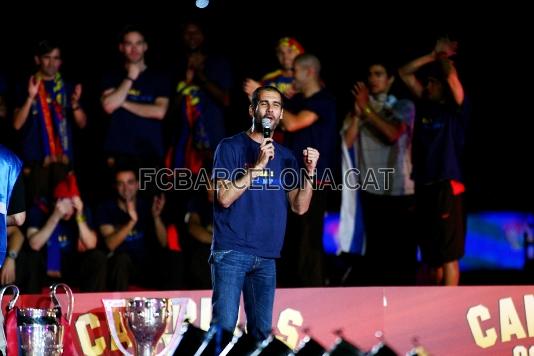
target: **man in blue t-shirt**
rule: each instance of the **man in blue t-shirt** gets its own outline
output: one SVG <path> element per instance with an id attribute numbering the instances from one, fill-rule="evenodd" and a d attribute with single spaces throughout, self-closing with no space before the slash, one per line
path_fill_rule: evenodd
<path id="1" fill-rule="evenodd" d="M 416 211 L 420 230 L 418 238 L 424 264 L 429 269 L 423 275 L 431 284 L 458 285 L 460 274 L 458 260 L 464 255 L 465 237 L 465 217 L 463 209 L 463 194 L 464 190 L 463 160 L 465 133 L 469 116 L 469 105 L 455 67 L 449 57 L 456 53 L 457 43 L 445 38 L 438 40 L 433 51 L 411 61 L 399 70 L 401 78 L 420 101 L 417 106 L 413 140 L 413 178 L 415 183 Z M 420 82 L 414 74 L 426 64 L 428 69 L 426 87 Z"/>
<path id="2" fill-rule="evenodd" d="M 72 162 L 74 158 L 73 133 L 73 123 L 79 128 L 85 128 L 87 121 L 87 116 L 81 104 L 82 84 L 73 85 L 64 79 L 59 70 L 62 64 L 61 50 L 58 43 L 50 40 L 43 40 L 36 46 L 34 59 L 38 70 L 31 76 L 27 82 L 17 86 L 14 111 L 13 126 L 20 134 L 19 148 L 25 168 L 26 184 L 28 188 L 28 201 L 43 196 L 50 197 L 53 189 L 72 167 Z"/>
<path id="3" fill-rule="evenodd" d="M 154 197 L 151 204 L 138 195 L 139 183 L 135 173 L 132 169 L 124 167 L 118 169 L 115 173 L 117 197 L 106 201 L 99 206 L 97 213 L 97 222 L 106 247 L 108 251 L 108 282 L 110 290 L 119 291 L 127 290 L 129 285 L 133 283 L 146 287 L 151 287 L 155 279 L 157 271 L 156 265 L 158 261 L 156 256 L 167 243 L 167 234 L 166 227 L 161 217 L 161 213 L 165 205 L 164 195 Z M 165 255 L 162 259 L 168 260 L 171 256 Z"/>
<path id="4" fill-rule="evenodd" d="M 210 260 L 212 271 L 213 297 L 213 323 L 230 332 L 235 328 L 238 316 L 240 296 L 243 291 L 248 333 L 257 340 L 264 340 L 271 333 L 272 313 L 276 280 L 275 258 L 279 258 L 284 236 L 288 207 L 297 214 L 304 214 L 308 209 L 312 195 L 311 179 L 305 179 L 299 187 L 298 163 L 291 151 L 273 141 L 271 137 L 283 114 L 282 94 L 275 87 L 260 87 L 253 93 L 249 113 L 253 120 L 251 129 L 221 141 L 215 153 L 213 177 L 216 182 L 217 191 L 214 206 L 214 234 Z M 320 154 L 315 148 L 307 147 L 302 150 L 305 172 L 309 177 L 313 174 Z"/>
<path id="5" fill-rule="evenodd" d="M 108 165 L 113 166 L 116 160 L 135 158 L 139 159 L 150 167 L 156 167 L 161 163 L 163 156 L 163 146 L 162 121 L 168 109 L 170 85 L 165 77 L 146 65 L 144 55 L 148 48 L 144 34 L 138 27 L 128 27 L 122 33 L 119 48 L 125 59 L 125 66 L 119 70 L 109 74 L 104 78 L 103 89 L 101 100 L 104 111 L 112 116 L 104 146 L 104 150 L 108 156 Z"/>

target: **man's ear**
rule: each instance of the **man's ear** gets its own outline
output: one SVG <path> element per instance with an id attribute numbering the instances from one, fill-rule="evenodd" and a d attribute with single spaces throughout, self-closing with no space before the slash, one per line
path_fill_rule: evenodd
<path id="1" fill-rule="evenodd" d="M 39 66 L 41 62 L 39 56 L 34 56 L 34 58 L 35 64 Z"/>

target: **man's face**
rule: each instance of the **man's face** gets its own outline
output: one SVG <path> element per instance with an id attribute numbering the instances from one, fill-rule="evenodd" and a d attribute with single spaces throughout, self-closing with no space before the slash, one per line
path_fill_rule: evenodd
<path id="1" fill-rule="evenodd" d="M 389 78 L 386 69 L 381 65 L 373 65 L 369 67 L 368 77 L 368 81 L 370 92 L 374 95 L 388 92 L 391 85 L 393 81 L 393 77 Z"/>
<path id="2" fill-rule="evenodd" d="M 279 93 L 271 90 L 263 90 L 260 94 L 258 104 L 256 108 L 250 107 L 249 110 L 250 115 L 254 117 L 254 123 L 255 127 L 260 128 L 262 127 L 262 118 L 268 118 L 271 122 L 271 130 L 274 130 L 278 125 L 281 118 L 283 114 L 282 103 L 281 97 Z"/>
<path id="3" fill-rule="evenodd" d="M 136 64 L 144 60 L 144 54 L 148 47 L 145 41 L 143 36 L 138 32 L 130 32 L 125 35 L 122 42 L 119 47 L 120 51 L 124 54 L 125 57 L 128 62 Z"/>
<path id="4" fill-rule="evenodd" d="M 138 189 L 138 182 L 134 173 L 130 171 L 125 171 L 123 172 L 119 172 L 116 176 L 116 183 L 117 191 L 119 196 L 122 200 L 126 201 L 135 200 Z"/>
<path id="5" fill-rule="evenodd" d="M 185 28 L 183 34 L 183 39 L 185 44 L 187 48 L 191 50 L 195 50 L 201 47 L 204 41 L 204 36 L 201 29 L 197 25 L 193 24 L 188 24 Z"/>
<path id="6" fill-rule="evenodd" d="M 35 57 L 36 64 L 39 66 L 39 70 L 44 76 L 49 77 L 53 77 L 57 74 L 62 63 L 60 50 L 56 48 L 52 50 L 52 51 L 41 56 Z"/>
<path id="7" fill-rule="evenodd" d="M 295 63 L 293 68 L 294 70 L 294 84 L 295 88 L 297 91 L 301 91 L 305 85 L 307 83 L 310 76 L 310 68 L 302 65 L 301 63 Z"/>
<path id="8" fill-rule="evenodd" d="M 66 221 L 70 219 L 74 214 L 75 209 L 71 198 L 62 198 L 61 200 L 63 201 L 65 209 L 66 209 L 65 213 L 62 217 L 62 219 Z"/>
<path id="9" fill-rule="evenodd" d="M 277 48 L 276 53 L 281 66 L 285 70 L 291 70 L 293 65 L 294 60 L 299 54 L 298 50 L 286 45 L 279 45 Z"/>

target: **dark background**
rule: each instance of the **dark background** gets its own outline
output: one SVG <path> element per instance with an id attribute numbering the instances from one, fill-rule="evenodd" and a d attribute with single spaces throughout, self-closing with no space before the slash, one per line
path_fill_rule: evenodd
<path id="1" fill-rule="evenodd" d="M 509 2 L 492 6 L 481 3 L 475 4 L 443 2 L 388 4 L 376 1 L 365 3 L 357 1 L 251 1 L 213 0 L 205 10 L 195 9 L 194 0 L 172 1 L 76 3 L 49 3 L 39 6 L 29 3 L 11 3 L 2 10 L 0 25 L 2 39 L 1 68 L 13 83 L 25 77 L 33 68 L 33 48 L 37 41 L 46 38 L 58 39 L 62 43 L 64 64 L 62 71 L 68 79 L 79 81 L 84 85 L 84 97 L 88 104 L 90 127 L 83 140 L 84 164 L 90 162 L 105 128 L 105 118 L 99 109 L 100 79 L 103 73 L 121 60 L 117 50 L 117 34 L 126 24 L 140 24 L 146 29 L 149 46 L 146 63 L 155 67 L 170 68 L 180 53 L 180 24 L 190 16 L 201 19 L 207 27 L 207 37 L 211 48 L 228 56 L 233 65 L 236 85 L 229 123 L 233 130 L 245 129 L 248 125 L 247 102 L 239 87 L 245 77 L 257 78 L 277 66 L 274 47 L 278 38 L 288 35 L 297 37 L 308 51 L 317 55 L 322 61 L 324 82 L 337 96 L 340 122 L 350 103 L 350 87 L 355 80 L 364 78 L 367 61 L 385 56 L 398 65 L 431 50 L 437 38 L 445 34 L 459 41 L 459 52 L 455 59 L 462 80 L 473 104 L 473 114 L 466 159 L 467 163 L 468 205 L 470 210 L 530 210 L 534 193 L 530 155 L 532 142 L 531 82 L 532 46 L 530 19 L 527 10 Z"/>

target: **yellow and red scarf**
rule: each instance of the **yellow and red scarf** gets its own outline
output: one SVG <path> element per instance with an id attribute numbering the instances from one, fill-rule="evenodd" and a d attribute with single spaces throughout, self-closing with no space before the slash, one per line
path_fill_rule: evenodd
<path id="1" fill-rule="evenodd" d="M 65 86 L 60 74 L 58 72 L 54 79 L 54 86 L 51 94 L 47 91 L 44 80 L 41 80 L 36 101 L 34 104 L 34 111 L 40 120 L 41 134 L 45 159 L 45 161 L 48 156 L 51 161 L 62 161 L 66 158 L 71 161 L 72 157 L 71 139 L 65 113 L 67 98 Z"/>

